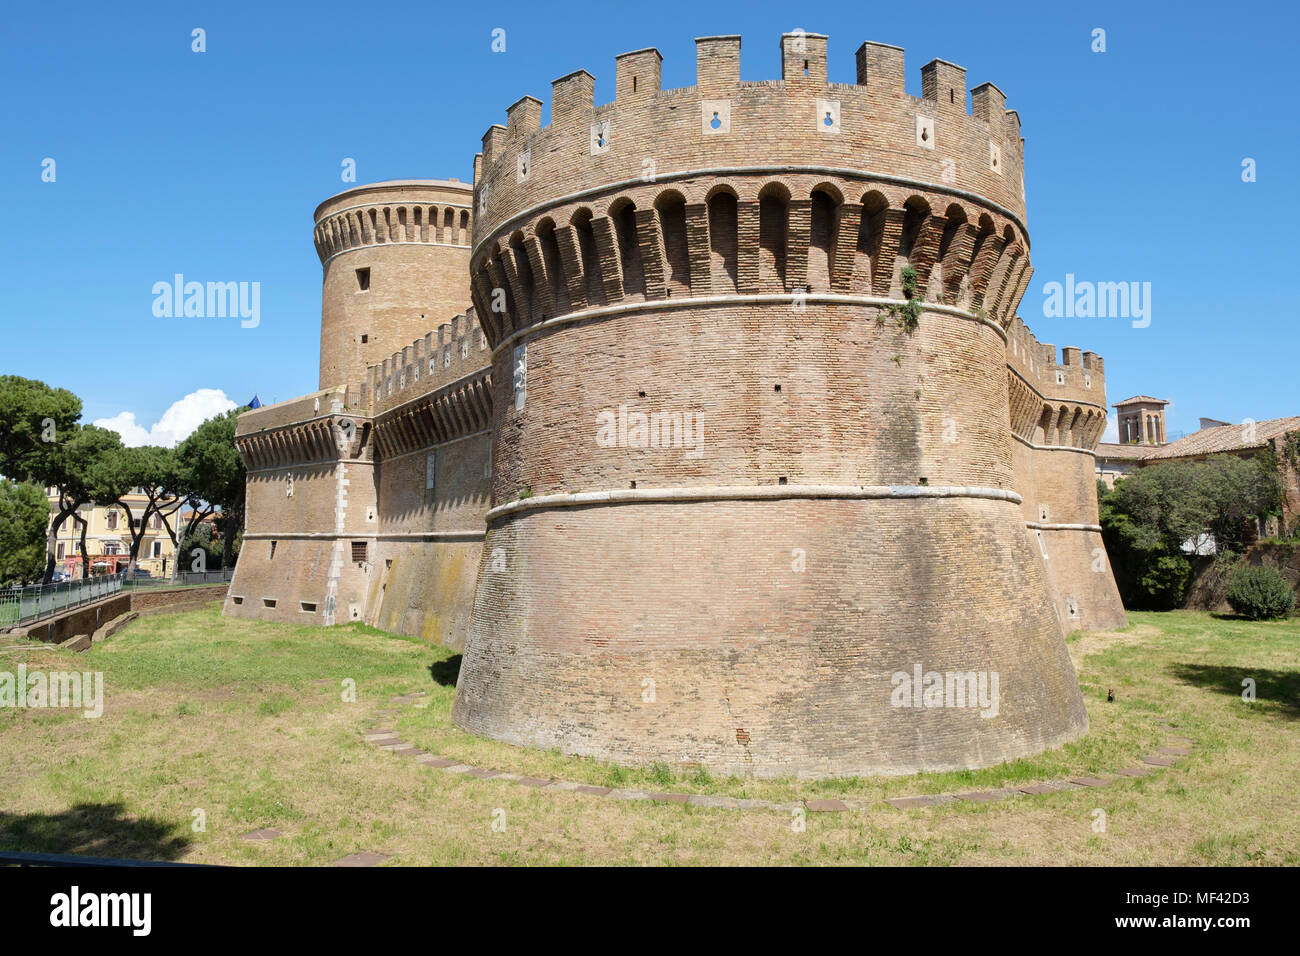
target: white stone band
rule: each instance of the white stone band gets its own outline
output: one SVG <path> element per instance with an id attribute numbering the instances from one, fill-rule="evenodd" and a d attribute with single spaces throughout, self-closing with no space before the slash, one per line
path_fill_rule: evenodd
<path id="1" fill-rule="evenodd" d="M 632 489 L 554 494 L 520 499 L 493 508 L 485 515 L 489 524 L 498 518 L 521 512 L 540 509 L 602 505 L 722 501 L 750 501 L 808 499 L 851 499 L 976 498 L 1010 502 L 1019 505 L 1023 499 L 1015 491 L 975 486 L 939 486 L 917 485 L 890 486 L 800 485 L 765 485 L 761 486 L 715 486 Z"/>

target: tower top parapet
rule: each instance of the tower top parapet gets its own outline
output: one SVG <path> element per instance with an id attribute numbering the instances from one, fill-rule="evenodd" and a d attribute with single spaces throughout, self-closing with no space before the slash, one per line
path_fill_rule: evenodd
<path id="1" fill-rule="evenodd" d="M 922 97 L 904 92 L 903 51 L 898 46 L 864 42 L 856 53 L 856 84 L 833 83 L 828 80 L 826 36 L 798 31 L 780 37 L 781 79 L 757 82 L 740 80 L 740 36 L 698 37 L 696 86 L 662 90 L 662 55 L 651 47 L 616 57 L 615 100 L 597 107 L 594 101 L 594 77 L 584 69 L 567 74 L 552 83 L 551 122 L 541 126 L 542 101 L 527 95 L 508 108 L 505 125 L 490 126 L 475 164 L 475 245 L 546 200 L 625 182 L 654 182 L 756 168 L 826 169 L 978 198 L 1021 223 L 1024 232 L 1023 149 L 1019 117 L 996 85 L 985 82 L 968 91 L 964 67 L 936 58 L 922 66 Z"/>

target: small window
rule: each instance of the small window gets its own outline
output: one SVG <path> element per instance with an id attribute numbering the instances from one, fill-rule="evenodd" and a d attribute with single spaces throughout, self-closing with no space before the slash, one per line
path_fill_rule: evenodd
<path id="1" fill-rule="evenodd" d="M 235 605 L 242 605 L 244 600 L 244 596 L 232 596 L 232 600 Z"/>
<path id="2" fill-rule="evenodd" d="M 275 608 L 278 602 L 274 599 L 264 598 L 263 601 L 264 607 L 271 609 Z"/>
<path id="3" fill-rule="evenodd" d="M 301 611 L 308 613 L 315 613 L 317 609 L 317 604 L 313 602 L 300 602 Z"/>
<path id="4" fill-rule="evenodd" d="M 351 544 L 351 553 L 352 561 L 356 563 L 365 563 L 368 559 L 368 543 L 364 541 L 353 541 Z"/>
<path id="5" fill-rule="evenodd" d="M 360 268 L 356 270 L 356 275 L 359 291 L 368 291 L 370 287 L 371 270 L 368 268 Z"/>
<path id="6" fill-rule="evenodd" d="M 278 542 L 274 540 L 270 541 L 270 549 L 269 556 L 270 560 L 274 560 Z"/>
<path id="7" fill-rule="evenodd" d="M 362 334 L 360 337 L 361 344 L 368 344 L 368 334 Z"/>

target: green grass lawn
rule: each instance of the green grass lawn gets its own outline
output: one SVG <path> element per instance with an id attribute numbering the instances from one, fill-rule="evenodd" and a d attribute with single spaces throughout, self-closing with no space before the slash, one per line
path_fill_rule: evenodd
<path id="1" fill-rule="evenodd" d="M 1300 622 L 1249 623 L 1192 612 L 1132 614 L 1125 632 L 1072 635 L 1070 644 L 1091 720 L 1089 736 L 1058 750 L 982 771 L 822 781 L 720 779 L 664 766 L 631 769 L 472 738 L 448 719 L 459 659 L 453 652 L 355 625 L 327 629 L 222 619 L 215 604 L 207 610 L 146 618 L 82 655 L 27 642 L 0 642 L 0 668 L 102 671 L 107 695 L 103 717 L 88 720 L 71 711 L 0 708 L 0 848 L 235 864 L 324 864 L 362 849 L 386 854 L 394 864 L 469 863 L 1295 864 L 1300 861 L 1300 812 L 1292 790 L 1300 772 Z M 810 816 L 802 833 L 783 811 L 737 811 L 601 799 L 443 773 L 376 749 L 361 740 L 393 696 L 418 690 L 428 694 L 395 714 L 397 733 L 416 745 L 481 767 L 614 786 L 738 796 L 788 802 L 831 796 L 868 802 L 867 810 Z M 886 797 L 967 790 L 1104 772 L 1135 764 L 1173 732 L 1195 739 L 1195 751 L 1172 768 L 1093 790 L 901 811 L 879 802 Z M 250 843 L 240 835 L 266 827 L 282 831 L 277 839 Z M 1258 701 L 1242 701 L 1242 680 L 1254 680 Z M 1106 810 L 1106 832 L 1092 832 L 1095 809 Z"/>

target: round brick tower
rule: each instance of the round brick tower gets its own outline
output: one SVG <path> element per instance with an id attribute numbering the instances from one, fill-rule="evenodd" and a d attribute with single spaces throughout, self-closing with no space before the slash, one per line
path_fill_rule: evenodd
<path id="1" fill-rule="evenodd" d="M 618 57 L 615 102 L 594 108 L 592 77 L 582 70 L 554 82 L 551 125 L 540 128 L 540 101 L 525 96 L 485 136 L 476 174 L 471 282 L 477 316 L 493 352 L 494 426 L 492 508 L 453 714 L 461 728 L 497 739 L 628 763 L 703 764 L 716 773 L 832 775 L 984 766 L 1057 746 L 1086 732 L 1087 719 L 1045 572 L 1026 529 L 1011 447 L 1006 331 L 1030 278 L 1018 118 L 992 83 L 974 88 L 969 116 L 964 69 L 937 59 L 923 67 L 923 98 L 906 96 L 899 48 L 867 43 L 858 51 L 857 85 L 827 84 L 826 37 L 799 33 L 781 38 L 782 81 L 741 83 L 738 36 L 698 39 L 698 86 L 661 91 L 659 52 L 647 49 Z"/>
<path id="2" fill-rule="evenodd" d="M 331 197 L 316 208 L 314 238 L 323 269 L 320 376 L 320 389 L 360 383 L 369 368 L 465 310 L 466 273 L 469 259 L 471 186 L 454 180 L 401 180 L 358 186 Z"/>

